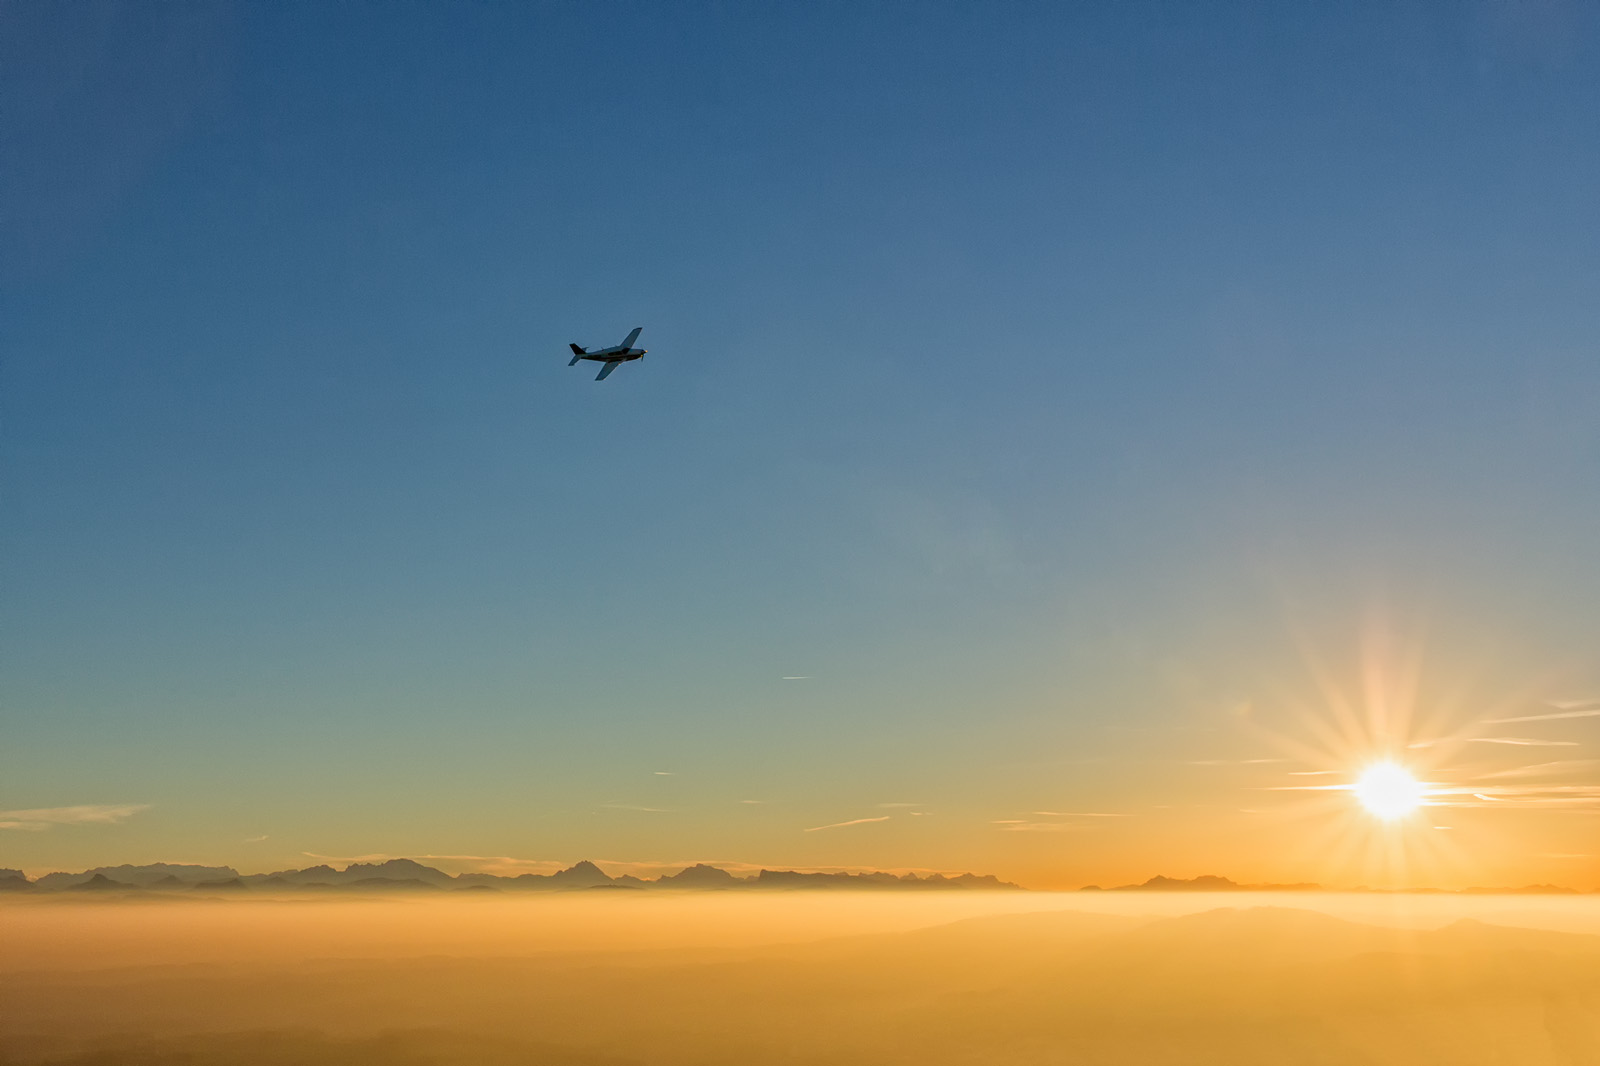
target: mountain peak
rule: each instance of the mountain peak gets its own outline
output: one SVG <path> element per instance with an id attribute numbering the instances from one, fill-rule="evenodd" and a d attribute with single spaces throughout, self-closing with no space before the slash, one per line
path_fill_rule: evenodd
<path id="1" fill-rule="evenodd" d="M 1118 886 L 1117 891 L 1302 891 L 1317 890 L 1321 886 L 1311 883 L 1277 884 L 1240 884 L 1224 876 L 1207 874 L 1190 879 L 1172 878 L 1161 875 L 1153 876 L 1144 883 Z M 1094 890 L 1099 886 L 1085 886 L 1089 890 Z"/>
<path id="2" fill-rule="evenodd" d="M 365 881 L 375 879 L 404 880 L 418 880 L 435 884 L 442 884 L 454 881 L 451 876 L 437 869 L 408 858 L 395 858 L 379 863 L 353 863 L 348 865 L 341 876 L 345 880 L 358 880 Z"/>
<path id="3" fill-rule="evenodd" d="M 107 877 L 102 873 L 95 873 L 88 880 L 67 886 L 71 889 L 76 890 L 99 891 L 131 888 L 136 886 L 127 883 L 115 881 Z"/>
<path id="4" fill-rule="evenodd" d="M 674 887 L 724 887 L 742 883 L 742 879 L 721 868 L 703 863 L 698 863 L 685 869 L 674 875 L 664 875 L 656 879 L 657 884 Z"/>
<path id="5" fill-rule="evenodd" d="M 613 879 L 604 873 L 598 866 L 587 860 L 582 860 L 570 867 L 551 875 L 551 881 L 566 887 L 592 887 L 598 885 L 609 885 L 614 883 Z"/>

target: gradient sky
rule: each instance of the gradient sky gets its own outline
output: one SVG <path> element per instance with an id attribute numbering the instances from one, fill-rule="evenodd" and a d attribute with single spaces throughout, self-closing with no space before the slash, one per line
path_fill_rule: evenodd
<path id="1" fill-rule="evenodd" d="M 1600 8 L 1551 2 L 1470 4 L 10 4 L 1 9 L 0 315 L 0 865 L 43 870 L 166 859 L 274 870 L 323 856 L 426 855 L 976 870 L 1051 886 L 1218 872 L 1246 880 L 1600 883 L 1600 648 Z M 1387 755 L 1457 792 L 1402 827 L 1379 827 L 1340 792 L 1304 792 Z M 614 344 L 635 324 L 651 354 L 597 385 L 564 346 Z"/>

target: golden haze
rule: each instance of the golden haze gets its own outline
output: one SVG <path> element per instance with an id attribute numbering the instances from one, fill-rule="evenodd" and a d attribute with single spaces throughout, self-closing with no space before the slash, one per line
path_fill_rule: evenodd
<path id="1" fill-rule="evenodd" d="M 1546 898 L 1288 894 L 953 893 L 946 896 L 792 892 L 741 898 L 717 893 L 656 899 L 607 893 L 519 899 L 101 902 L 39 898 L 0 904 L 6 950 L 0 960 L 0 1061 L 10 1066 L 334 1066 L 550 1066 L 769 1062 L 954 1065 L 1035 1061 L 1111 1064 L 1339 1063 L 1573 1066 L 1600 1056 L 1600 896 Z"/>

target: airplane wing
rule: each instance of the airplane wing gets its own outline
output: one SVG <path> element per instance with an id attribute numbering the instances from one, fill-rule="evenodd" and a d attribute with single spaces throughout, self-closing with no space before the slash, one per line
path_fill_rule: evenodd
<path id="1" fill-rule="evenodd" d="M 630 349 L 642 331 L 642 327 L 635 327 L 619 347 L 622 349 Z"/>
<path id="2" fill-rule="evenodd" d="M 604 380 L 616 367 L 620 365 L 620 361 L 616 362 L 606 362 L 600 371 L 595 380 Z"/>

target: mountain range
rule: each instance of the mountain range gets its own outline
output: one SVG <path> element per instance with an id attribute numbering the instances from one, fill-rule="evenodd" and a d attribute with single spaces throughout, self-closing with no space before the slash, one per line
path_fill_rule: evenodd
<path id="1" fill-rule="evenodd" d="M 765 870 L 743 877 L 712 865 L 696 864 L 674 874 L 646 880 L 628 874 L 612 877 L 588 860 L 553 873 L 507 876 L 484 873 L 449 874 L 406 857 L 378 863 L 351 863 L 341 870 L 325 864 L 258 874 L 242 874 L 232 867 L 160 863 L 98 867 L 76 873 L 54 872 L 30 881 L 18 870 L 0 869 L 0 891 L 54 892 L 153 891 L 226 891 L 255 890 L 304 892 L 331 891 L 389 892 L 484 891 L 657 890 L 873 889 L 918 890 L 1019 889 L 990 875 L 961 874 L 956 876 L 881 873 L 817 873 Z"/>
<path id="2" fill-rule="evenodd" d="M 325 864 L 266 873 L 242 874 L 232 867 L 161 863 L 97 867 L 76 873 L 53 872 L 31 881 L 20 870 L 0 868 L 0 893 L 176 891 L 378 892 L 636 890 L 667 891 L 836 890 L 1021 890 L 1021 886 L 988 875 L 894 874 L 885 872 L 823 873 L 764 869 L 745 877 L 703 862 L 649 880 L 626 874 L 611 876 L 588 860 L 550 874 L 499 875 L 484 873 L 449 874 L 406 857 L 378 863 L 354 862 L 341 869 Z M 1090 884 L 1079 891 L 1150 892 L 1306 892 L 1331 891 L 1316 883 L 1238 883 L 1216 874 L 1183 879 L 1157 875 L 1142 883 L 1105 888 Z M 1408 893 L 1554 895 L 1581 895 L 1581 890 L 1546 883 L 1517 887 L 1411 888 Z M 1394 890 L 1359 887 L 1340 891 L 1383 892 Z"/>

